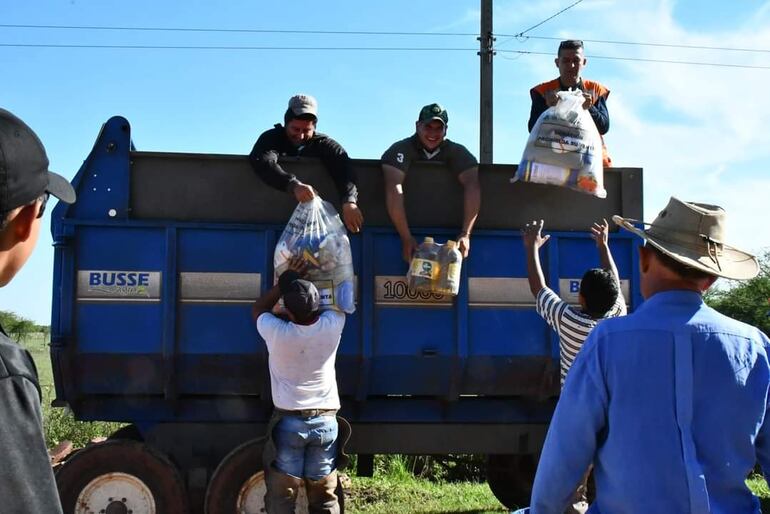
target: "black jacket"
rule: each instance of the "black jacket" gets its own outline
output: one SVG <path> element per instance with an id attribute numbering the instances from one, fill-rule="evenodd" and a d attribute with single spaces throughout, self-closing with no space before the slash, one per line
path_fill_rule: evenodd
<path id="1" fill-rule="evenodd" d="M 263 133 L 256 142 L 249 156 L 249 160 L 255 171 L 265 183 L 278 190 L 287 191 L 290 185 L 298 182 L 297 178 L 283 169 L 278 162 L 279 156 L 291 156 L 314 157 L 319 158 L 329 173 L 338 191 L 341 203 L 351 202 L 356 204 L 358 194 L 350 158 L 342 147 L 335 140 L 321 133 L 316 133 L 302 147 L 296 147 L 290 142 L 282 125 L 276 124 L 273 128 Z"/>
<path id="2" fill-rule="evenodd" d="M 41 398 L 36 368 L 30 354 L 23 348 L 11 341 L 0 325 L 0 452 L 2 464 L 0 468 L 0 512 L 11 514 L 37 513 L 54 514 L 62 512 L 42 429 Z"/>

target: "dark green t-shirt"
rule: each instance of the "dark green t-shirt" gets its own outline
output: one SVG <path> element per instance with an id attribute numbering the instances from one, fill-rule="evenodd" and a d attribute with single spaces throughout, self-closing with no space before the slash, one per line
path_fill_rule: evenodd
<path id="1" fill-rule="evenodd" d="M 428 161 L 444 163 L 451 172 L 458 174 L 478 165 L 476 158 L 462 145 L 445 139 L 435 151 L 429 152 L 423 148 L 416 134 L 396 142 L 387 149 L 381 158 L 381 162 L 394 167 L 406 173 L 414 161 Z"/>

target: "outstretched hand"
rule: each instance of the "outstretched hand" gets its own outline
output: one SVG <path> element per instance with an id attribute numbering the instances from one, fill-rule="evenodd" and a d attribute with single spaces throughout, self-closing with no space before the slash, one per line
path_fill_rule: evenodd
<path id="1" fill-rule="evenodd" d="M 538 221 L 534 220 L 527 223 L 523 229 L 521 230 L 523 242 L 526 248 L 533 248 L 537 250 L 547 243 L 550 238 L 550 235 L 542 236 L 542 230 L 544 223 L 542 219 Z"/>
<path id="2" fill-rule="evenodd" d="M 342 206 L 343 215 L 342 216 L 344 222 L 349 231 L 353 233 L 358 233 L 361 229 L 363 222 L 363 215 L 357 204 L 352 202 L 344 202 Z"/>
<path id="3" fill-rule="evenodd" d="M 546 91 L 544 97 L 546 104 L 548 107 L 552 107 L 556 105 L 558 103 L 559 99 L 556 93 L 558 92 L 554 89 L 555 90 L 550 90 Z"/>
<path id="4" fill-rule="evenodd" d="M 302 279 L 307 276 L 309 265 L 308 261 L 301 256 L 297 255 L 291 257 L 288 262 L 288 266 L 287 270 L 293 271 L 299 274 Z"/>
<path id="5" fill-rule="evenodd" d="M 463 258 L 467 258 L 470 250 L 470 236 L 466 234 L 462 234 L 457 237 L 458 248 Z"/>
<path id="6" fill-rule="evenodd" d="M 312 187 L 308 185 L 301 182 L 297 182 L 294 186 L 293 191 L 295 198 L 298 202 L 306 202 L 311 200 L 315 197 L 315 193 Z"/>
<path id="7" fill-rule="evenodd" d="M 591 228 L 591 238 L 596 242 L 597 248 L 605 247 L 608 245 L 609 229 L 609 225 L 606 219 L 603 219 L 601 223 L 595 222 Z"/>
<path id="8" fill-rule="evenodd" d="M 402 257 L 407 263 L 411 263 L 412 257 L 418 246 L 417 241 L 411 236 L 401 239 L 402 249 Z"/>

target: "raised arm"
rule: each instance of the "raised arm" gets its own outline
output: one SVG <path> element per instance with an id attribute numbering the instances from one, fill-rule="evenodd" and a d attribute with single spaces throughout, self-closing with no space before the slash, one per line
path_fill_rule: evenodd
<path id="1" fill-rule="evenodd" d="M 383 164 L 382 167 L 384 176 L 386 205 L 389 216 L 400 237 L 402 245 L 402 256 L 405 261 L 409 262 L 417 244 L 410 231 L 404 205 L 403 192 L 403 183 L 405 176 L 404 172 L 388 164 Z"/>
<path id="2" fill-rule="evenodd" d="M 252 307 L 252 317 L 255 322 L 263 313 L 270 312 L 278 301 L 280 297 L 280 290 L 278 284 L 276 284 L 262 296 L 256 299 Z"/>
<path id="3" fill-rule="evenodd" d="M 252 316 L 255 322 L 261 314 L 271 311 L 280 298 L 281 294 L 279 285 L 280 283 L 280 276 L 279 281 L 261 297 L 257 298 L 252 306 Z M 307 276 L 308 262 L 300 256 L 292 256 L 289 260 L 287 270 L 282 273 L 281 277 L 290 273 L 296 275 L 297 279 Z"/>
<path id="4" fill-rule="evenodd" d="M 601 223 L 594 223 L 590 230 L 591 230 L 591 236 L 596 243 L 600 258 L 601 266 L 606 269 L 610 270 L 618 283 L 620 282 L 619 273 L 609 247 L 608 241 L 609 235 L 609 225 L 606 219 L 603 219 Z"/>
<path id="5" fill-rule="evenodd" d="M 460 234 L 458 236 L 458 246 L 463 258 L 467 257 L 470 249 L 470 236 L 479 213 L 481 202 L 481 191 L 478 176 L 478 167 L 475 166 L 462 172 L 457 176 L 464 189 L 464 208 L 463 223 Z"/>
<path id="6" fill-rule="evenodd" d="M 539 258 L 539 250 L 549 239 L 550 235 L 542 236 L 541 232 L 544 222 L 541 220 L 527 223 L 522 231 L 522 240 L 524 245 L 527 263 L 529 287 L 531 292 L 536 298 L 541 290 L 547 286 Z"/>

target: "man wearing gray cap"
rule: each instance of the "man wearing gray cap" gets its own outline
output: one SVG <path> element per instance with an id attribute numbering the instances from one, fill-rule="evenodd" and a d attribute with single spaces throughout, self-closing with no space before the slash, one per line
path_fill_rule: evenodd
<path id="1" fill-rule="evenodd" d="M 61 513 L 61 507 L 42 430 L 41 393 L 35 364 L 27 351 L 12 341 L 0 326 L 0 453 L 2 464 L 0 468 L 0 510 L 5 513 Z M 43 145 L 32 130 L 22 121 L 7 111 L 0 109 L 0 287 L 7 285 L 24 265 L 35 247 L 40 229 L 41 219 L 50 194 L 67 203 L 75 202 L 75 191 L 64 178 L 47 170 L 49 164 Z"/>
<path id="2" fill-rule="evenodd" d="M 481 198 L 478 177 L 478 161 L 465 147 L 446 138 L 448 119 L 448 113 L 441 105 L 434 103 L 425 106 L 419 111 L 415 134 L 393 144 L 383 155 L 381 160 L 385 183 L 387 211 L 401 239 L 403 259 L 409 263 L 417 244 L 410 230 L 404 206 L 403 192 L 403 183 L 413 161 L 424 160 L 441 162 L 456 176 L 464 190 L 464 206 L 463 223 L 457 238 L 458 246 L 463 257 L 467 257 L 470 247 L 470 236 L 480 209 Z"/>
<path id="3" fill-rule="evenodd" d="M 336 415 L 340 405 L 335 372 L 336 355 L 345 321 L 345 314 L 332 310 L 320 311 L 320 295 L 313 283 L 304 279 L 308 264 L 302 257 L 290 258 L 288 271 L 283 272 L 275 286 L 255 302 L 252 312 L 257 328 L 267 347 L 274 413 L 268 426 L 268 441 L 264 450 L 266 491 L 265 502 L 267 514 L 294 514 L 298 491 L 304 481 L 307 493 L 309 514 L 339 514 L 340 510 L 336 491 L 338 484 L 337 470 L 345 465 L 346 457 L 342 452 L 349 430 L 347 423 Z M 283 299 L 289 319 L 281 319 L 270 312 L 279 299 Z"/>
<path id="4" fill-rule="evenodd" d="M 758 461 L 766 477 L 770 472 L 770 420 L 767 415 L 770 384 L 770 340 L 760 330 L 716 312 L 705 304 L 701 295 L 720 277 L 738 280 L 754 278 L 760 270 L 755 257 L 726 243 L 725 211 L 718 206 L 680 201 L 673 196 L 651 225 L 615 216 L 614 222 L 645 240 L 639 252 L 641 292 L 646 301 L 631 315 L 602 321 L 591 333 L 570 370 L 548 432 L 535 479 L 530 513 L 562 513 L 585 469 L 593 462 L 597 496 L 588 513 L 761 513 L 759 503 L 745 484 L 746 477 Z"/>
<path id="5" fill-rule="evenodd" d="M 313 187 L 300 181 L 296 176 L 284 170 L 277 160 L 282 156 L 318 157 L 329 173 L 337 188 L 342 206 L 342 219 L 350 232 L 359 232 L 363 223 L 363 216 L 357 204 L 358 193 L 354 174 L 349 156 L 339 143 L 326 135 L 316 132 L 318 117 L 318 107 L 316 99 L 309 95 L 295 95 L 289 100 L 288 107 L 284 115 L 284 125 L 277 124 L 271 129 L 260 135 L 249 156 L 250 162 L 255 171 L 266 184 L 281 191 L 291 192 L 299 203 L 313 199 L 315 195 Z"/>

